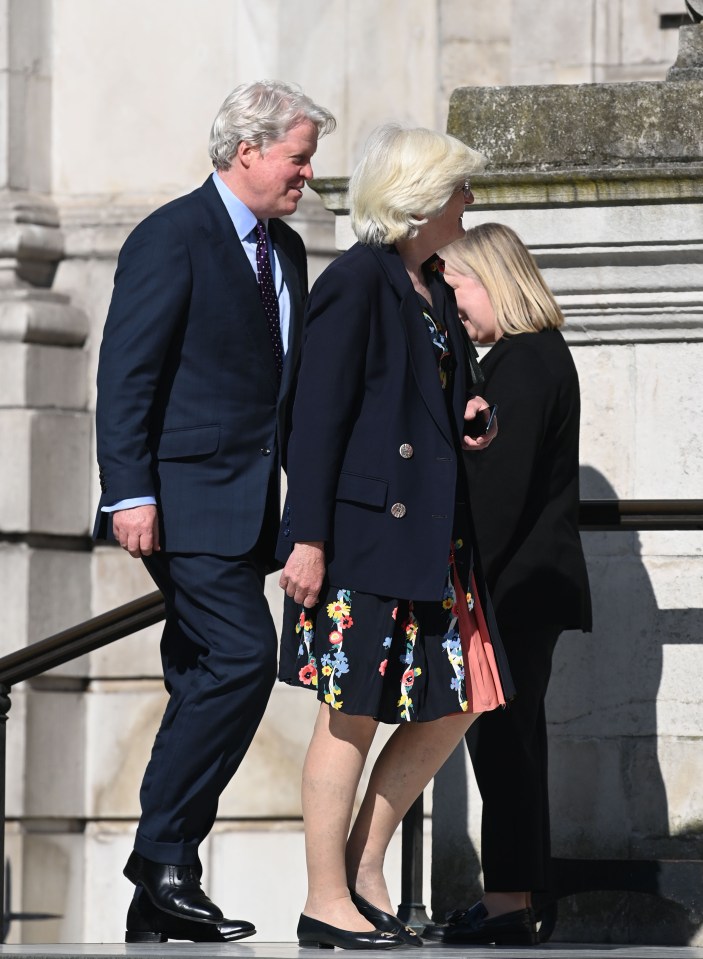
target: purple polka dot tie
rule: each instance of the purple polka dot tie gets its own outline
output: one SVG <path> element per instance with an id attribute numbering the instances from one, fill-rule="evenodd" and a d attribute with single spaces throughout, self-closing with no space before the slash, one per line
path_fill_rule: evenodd
<path id="1" fill-rule="evenodd" d="M 280 327 L 279 306 L 269 256 L 266 230 L 262 221 L 258 220 L 255 228 L 257 237 L 256 256 L 258 286 L 266 318 L 272 345 L 278 377 L 280 382 L 283 365 L 283 348 Z"/>

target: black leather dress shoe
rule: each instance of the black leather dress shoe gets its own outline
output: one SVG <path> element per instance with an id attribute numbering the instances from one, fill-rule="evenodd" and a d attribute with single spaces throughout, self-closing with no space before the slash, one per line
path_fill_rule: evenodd
<path id="1" fill-rule="evenodd" d="M 395 933 L 403 940 L 404 944 L 419 946 L 423 945 L 422 940 L 418 934 L 394 915 L 383 911 L 369 902 L 354 891 L 350 890 L 351 900 L 361 915 L 372 923 L 380 931 Z"/>
<path id="2" fill-rule="evenodd" d="M 217 923 L 194 922 L 190 920 L 173 916 L 159 910 L 153 904 L 141 886 L 137 886 L 127 915 L 125 943 L 162 943 L 171 939 L 198 942 L 227 942 L 242 939 L 255 934 L 256 930 L 253 924 L 242 920 L 225 919 Z"/>
<path id="3" fill-rule="evenodd" d="M 527 946 L 539 944 L 535 915 L 531 907 L 490 918 L 484 903 L 480 901 L 467 909 L 449 914 L 446 925 L 436 925 L 428 927 L 423 934 L 424 938 L 450 945 L 491 944 L 513 946 Z"/>
<path id="4" fill-rule="evenodd" d="M 203 923 L 220 923 L 224 918 L 222 911 L 210 900 L 201 888 L 199 869 L 194 865 L 167 865 L 153 862 L 132 851 L 124 870 L 124 875 L 135 884 L 141 884 L 155 907 L 161 911 L 175 917 Z"/>
<path id="5" fill-rule="evenodd" d="M 397 934 L 375 930 L 367 932 L 357 932 L 349 931 L 338 928 L 301 914 L 297 929 L 299 945 L 305 947 L 355 949 L 357 950 L 384 949 L 405 945 L 403 941 Z"/>

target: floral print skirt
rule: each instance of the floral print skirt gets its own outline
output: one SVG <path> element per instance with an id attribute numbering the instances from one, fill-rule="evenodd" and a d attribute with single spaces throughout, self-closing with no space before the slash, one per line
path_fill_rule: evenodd
<path id="1" fill-rule="evenodd" d="M 493 643 L 500 640 L 489 635 L 472 576 L 458 561 L 463 541 L 457 540 L 452 546 L 443 598 L 435 602 L 392 599 L 330 585 L 314 609 L 307 609 L 285 598 L 279 680 L 315 690 L 320 701 L 349 714 L 371 716 L 382 722 L 396 724 L 411 721 L 431 721 L 455 712 L 481 712 L 505 704 Z M 469 582 L 469 590 L 462 586 L 462 579 Z"/>

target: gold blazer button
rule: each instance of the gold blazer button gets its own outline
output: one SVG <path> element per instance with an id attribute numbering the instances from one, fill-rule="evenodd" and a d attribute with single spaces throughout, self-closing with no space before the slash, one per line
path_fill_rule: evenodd
<path id="1" fill-rule="evenodd" d="M 399 449 L 400 456 L 405 459 L 409 459 L 413 457 L 414 453 L 414 450 L 411 444 L 403 443 Z"/>
<path id="2" fill-rule="evenodd" d="M 406 514 L 406 506 L 401 503 L 394 503 L 391 508 L 391 513 L 394 518 L 403 518 Z"/>

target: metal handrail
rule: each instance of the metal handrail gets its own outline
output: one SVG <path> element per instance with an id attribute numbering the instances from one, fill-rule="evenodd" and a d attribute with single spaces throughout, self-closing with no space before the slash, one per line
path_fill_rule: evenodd
<path id="1" fill-rule="evenodd" d="M 160 621 L 165 617 L 165 606 L 162 594 L 157 590 L 84 622 L 0 658 L 0 686 L 10 687 L 22 681 L 33 678 L 49 670 L 102 647 Z"/>
<path id="2" fill-rule="evenodd" d="M 4 942 L 9 926 L 10 904 L 5 902 L 5 870 L 1 867 L 4 862 L 6 771 L 6 722 L 11 705 L 10 694 L 12 686 L 102 647 L 162 620 L 165 616 L 165 605 L 161 591 L 155 591 L 119 607 L 0 658 L 0 942 Z"/>
<path id="3" fill-rule="evenodd" d="M 165 617 L 165 609 L 161 592 L 155 591 L 89 620 L 22 648 L 0 658 L 0 686 L 10 687 L 156 623 Z M 580 505 L 579 524 L 582 531 L 659 530 L 690 530 L 703 529 L 703 500 L 583 500 Z"/>
<path id="4" fill-rule="evenodd" d="M 11 687 L 158 622 L 165 617 L 164 599 L 158 590 L 0 658 L 0 929 L 4 929 L 4 871 L 1 866 L 4 861 L 6 742 L 6 723 L 9 710 Z M 580 506 L 579 525 L 583 531 L 703 530 L 703 500 L 582 500 Z M 403 901 L 399 908 L 399 915 L 407 922 L 427 922 L 422 901 L 422 856 L 417 851 L 422 839 L 423 802 L 420 796 L 403 822 Z"/>
<path id="5" fill-rule="evenodd" d="M 703 500 L 594 500 L 581 500 L 579 515 L 579 526 L 582 531 L 611 531 L 630 530 L 634 531 L 661 530 L 696 530 L 703 529 Z"/>

